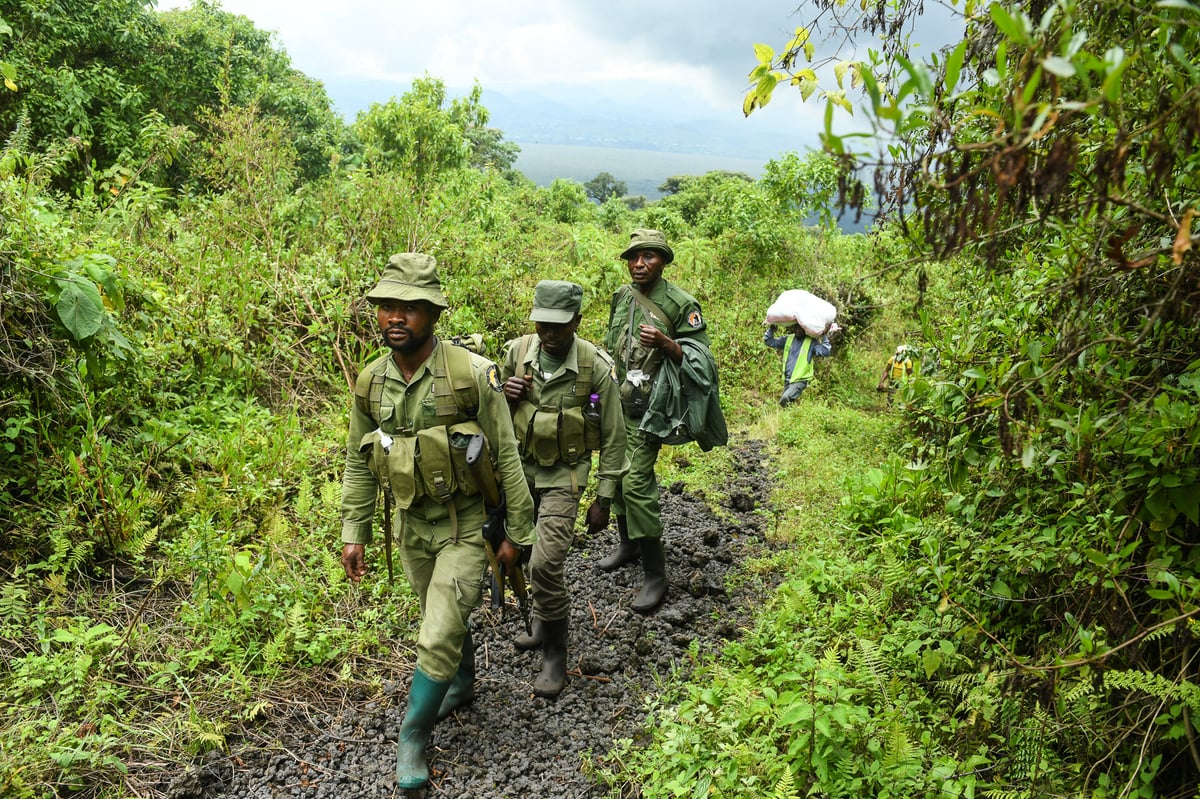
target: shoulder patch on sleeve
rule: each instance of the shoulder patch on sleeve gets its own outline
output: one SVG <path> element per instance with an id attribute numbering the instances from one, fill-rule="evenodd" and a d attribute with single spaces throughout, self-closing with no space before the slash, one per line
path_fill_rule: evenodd
<path id="1" fill-rule="evenodd" d="M 499 368 L 494 364 L 489 364 L 486 371 L 486 377 L 489 387 L 494 391 L 499 393 L 503 391 L 503 386 L 499 377 Z"/>
<path id="2" fill-rule="evenodd" d="M 618 384 L 619 382 L 615 363 L 610 363 L 609 376 L 614 384 Z"/>
<path id="3" fill-rule="evenodd" d="M 703 324 L 703 322 L 700 310 L 697 309 L 688 314 L 687 319 L 687 323 L 693 328 L 700 328 Z"/>

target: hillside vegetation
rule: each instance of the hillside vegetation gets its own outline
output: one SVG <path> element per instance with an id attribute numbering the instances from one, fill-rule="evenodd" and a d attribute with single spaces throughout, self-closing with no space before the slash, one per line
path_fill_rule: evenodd
<path id="1" fill-rule="evenodd" d="M 1196 678 L 1200 519 L 1200 272 L 1193 244 L 1200 110 L 1195 3 L 1029 2 L 1024 11 L 972 3 L 973 36 L 929 65 L 908 60 L 901 46 L 910 3 L 881 4 L 855 25 L 894 32 L 874 60 L 837 66 L 846 88 L 820 87 L 805 72 L 805 35 L 761 56 L 758 106 L 790 77 L 809 101 L 839 103 L 858 88 L 890 148 L 885 157 L 828 127 L 825 154 L 781 154 L 756 182 L 725 173 L 680 177 L 665 198 L 635 209 L 615 195 L 597 206 L 570 180 L 539 188 L 510 169 L 516 151 L 488 122 L 480 91 L 454 100 L 430 77 L 343 124 L 316 83 L 295 71 L 267 34 L 211 5 L 160 14 L 137 2 L 43 4 L 25 0 L 0 6 L 0 421 L 0 795 L 144 797 L 155 779 L 232 745 L 292 697 L 370 696 L 400 671 L 395 644 L 413 637 L 417 603 L 402 581 L 351 587 L 338 564 L 338 500 L 350 382 L 379 345 L 365 294 L 392 251 L 421 250 L 438 256 L 451 308 L 439 322 L 440 335 L 482 332 L 491 351 L 525 329 L 534 282 L 568 278 L 585 286 L 583 336 L 600 340 L 611 292 L 628 278 L 617 256 L 634 226 L 665 229 L 677 255 L 667 272 L 702 301 L 721 371 L 723 404 L 732 429 L 771 442 L 777 482 L 770 529 L 783 548 L 744 574 L 771 573 L 782 585 L 742 638 L 652 699 L 653 724 L 589 766 L 616 796 L 1193 797 L 1200 778 L 1200 693 Z M 802 286 L 835 302 L 846 331 L 796 410 L 778 410 L 778 361 L 761 343 L 761 314 L 780 290 Z M 873 388 L 888 353 L 902 340 L 920 349 L 920 377 L 889 407 Z M 722 450 L 664 459 L 665 475 L 721 497 Z M 836 232 L 835 201 L 867 202 L 873 166 L 883 220 L 869 237 Z"/>

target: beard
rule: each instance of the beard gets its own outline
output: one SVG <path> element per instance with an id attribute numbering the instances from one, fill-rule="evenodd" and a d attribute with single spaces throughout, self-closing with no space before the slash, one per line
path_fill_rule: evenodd
<path id="1" fill-rule="evenodd" d="M 409 328 L 394 326 L 384 330 L 382 337 L 384 345 L 393 351 L 403 354 L 409 354 L 417 352 L 428 342 L 432 335 L 428 330 L 422 334 Z M 389 337 L 388 332 L 397 330 L 406 332 L 407 336 L 401 341 L 394 341 Z"/>

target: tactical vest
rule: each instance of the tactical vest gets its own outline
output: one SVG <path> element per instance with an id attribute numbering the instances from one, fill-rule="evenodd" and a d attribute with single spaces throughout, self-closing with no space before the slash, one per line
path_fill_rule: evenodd
<path id="1" fill-rule="evenodd" d="M 438 348 L 439 356 L 431 366 L 435 418 L 432 424 L 406 434 L 384 432 L 381 427 L 382 398 L 389 353 L 370 363 L 357 378 L 354 391 L 356 407 L 377 426 L 362 438 L 358 449 L 366 459 L 368 467 L 385 491 L 390 491 L 398 509 L 408 509 L 420 498 L 427 497 L 441 504 L 449 503 L 455 493 L 472 496 L 480 492 L 466 465 L 465 452 L 470 436 L 483 432 L 477 421 L 479 398 L 470 352 L 466 348 L 443 341 Z"/>
<path id="2" fill-rule="evenodd" d="M 513 424 L 522 460 L 534 462 L 547 468 L 560 461 L 573 466 L 599 447 L 600 431 L 599 420 L 590 420 L 584 416 L 583 409 L 592 390 L 592 379 L 597 350 L 590 342 L 576 338 L 576 351 L 578 371 L 572 393 L 561 395 L 553 404 L 533 403 L 525 400 L 519 403 L 514 413 Z M 519 366 L 524 363 L 530 349 L 537 339 L 536 334 L 528 334 L 519 339 L 515 363 Z"/>

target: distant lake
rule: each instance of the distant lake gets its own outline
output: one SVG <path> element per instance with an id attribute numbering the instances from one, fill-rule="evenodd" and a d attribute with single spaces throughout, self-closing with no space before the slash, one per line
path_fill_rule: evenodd
<path id="1" fill-rule="evenodd" d="M 632 149 L 529 143 L 518 142 L 521 149 L 514 167 L 539 186 L 549 185 L 557 177 L 584 183 L 607 171 L 616 179 L 625 182 L 629 195 L 644 195 L 650 200 L 662 198 L 658 188 L 667 178 L 679 175 L 702 175 L 711 171 L 723 170 L 744 173 L 757 180 L 766 160 L 709 155 L 674 153 Z"/>

